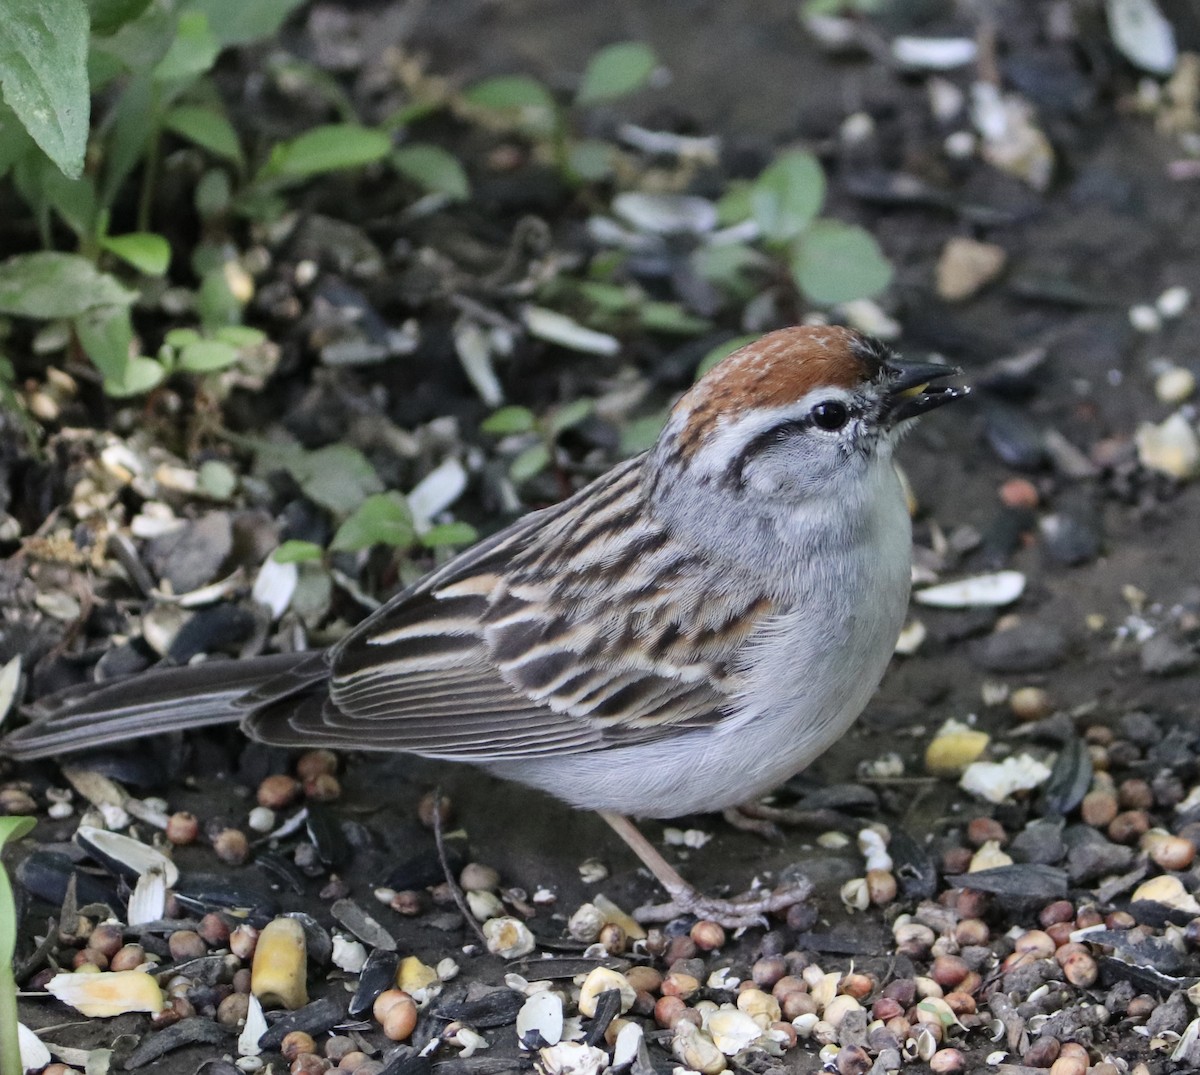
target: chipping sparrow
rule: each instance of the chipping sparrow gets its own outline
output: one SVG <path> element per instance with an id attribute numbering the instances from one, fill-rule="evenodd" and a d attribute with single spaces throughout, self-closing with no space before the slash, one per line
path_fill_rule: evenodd
<path id="1" fill-rule="evenodd" d="M 181 727 L 238 719 L 249 736 L 274 744 L 399 751 L 474 764 L 605 815 L 670 890 L 677 909 L 699 910 L 737 924 L 798 894 L 727 904 L 700 900 L 619 813 L 665 817 L 720 809 L 753 799 L 793 775 L 839 738 L 864 707 L 885 671 L 907 610 L 912 529 L 892 455 L 904 421 L 964 395 L 966 390 L 925 384 L 957 371 L 941 365 L 903 363 L 880 342 L 841 327 L 798 327 L 774 332 L 728 356 L 679 400 L 653 450 L 617 466 L 561 504 L 533 513 L 452 560 L 385 604 L 328 651 L 153 673 L 42 707 L 40 718 L 3 741 L 15 757 L 34 757 Z"/>

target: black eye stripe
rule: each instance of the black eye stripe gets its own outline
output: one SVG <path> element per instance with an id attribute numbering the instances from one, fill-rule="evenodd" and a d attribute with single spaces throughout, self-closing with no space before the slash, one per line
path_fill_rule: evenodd
<path id="1" fill-rule="evenodd" d="M 763 431 L 750 440 L 744 449 L 731 462 L 722 476 L 722 484 L 736 488 L 744 487 L 744 471 L 749 462 L 760 452 L 771 444 L 780 442 L 796 434 L 816 429 L 824 433 L 830 431 L 819 426 L 812 411 L 823 404 L 818 404 L 805 417 L 784 421 Z M 846 419 L 839 428 L 843 428 L 853 419 L 862 417 L 865 412 L 864 408 L 851 406 L 839 401 L 825 401 L 845 408 Z"/>

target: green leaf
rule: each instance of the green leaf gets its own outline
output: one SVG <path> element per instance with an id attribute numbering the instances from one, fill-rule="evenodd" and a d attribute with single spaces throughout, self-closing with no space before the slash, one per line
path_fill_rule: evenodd
<path id="1" fill-rule="evenodd" d="M 211 331 L 223 326 L 236 323 L 241 319 L 242 303 L 230 287 L 229 279 L 223 265 L 216 265 L 203 273 L 196 301 L 196 311 L 205 329 Z"/>
<path id="2" fill-rule="evenodd" d="M 127 72 L 148 77 L 151 71 L 166 54 L 175 38 L 177 22 L 175 12 L 164 3 L 153 3 L 137 18 L 125 24 L 111 36 L 93 39 L 89 60 L 89 72 L 94 90 L 119 73 Z"/>
<path id="3" fill-rule="evenodd" d="M 641 299 L 641 295 L 638 289 L 630 286 L 597 281 L 580 281 L 576 287 L 577 293 L 596 307 L 597 311 L 609 314 L 620 314 L 635 308 Z"/>
<path id="4" fill-rule="evenodd" d="M 624 42 L 607 46 L 596 53 L 591 59 L 585 72 L 576 96 L 576 104 L 586 106 L 613 99 L 632 93 L 646 84 L 658 63 L 655 53 L 648 45 L 640 42 Z"/>
<path id="5" fill-rule="evenodd" d="M 0 866 L 0 965 L 7 970 L 11 965 L 15 949 L 17 918 L 15 912 L 12 893 L 5 871 Z M 19 839 L 35 829 L 36 821 L 34 817 L 7 815 L 0 817 L 0 852 L 8 841 Z"/>
<path id="6" fill-rule="evenodd" d="M 180 369 L 191 373 L 203 373 L 216 371 L 227 368 L 235 364 L 239 358 L 237 349 L 229 344 L 215 339 L 201 339 L 188 344 L 179 353 L 178 364 Z"/>
<path id="7" fill-rule="evenodd" d="M 518 454 L 509 465 L 509 476 L 514 482 L 519 484 L 541 473 L 549 464 L 551 458 L 549 448 L 543 443 L 539 442 L 527 448 Z"/>
<path id="8" fill-rule="evenodd" d="M 166 378 L 167 370 L 158 362 L 145 356 L 134 356 L 128 363 L 121 377 L 110 380 L 106 378 L 103 389 L 110 395 L 116 397 L 130 397 L 143 394 L 158 386 Z"/>
<path id="9" fill-rule="evenodd" d="M 261 346 L 268 338 L 266 333 L 261 330 L 242 325 L 230 325 L 219 328 L 214 334 L 214 338 L 222 341 L 240 350 L 250 349 Z"/>
<path id="10" fill-rule="evenodd" d="M 201 339 L 201 335 L 197 330 L 190 328 L 174 328 L 167 331 L 164 337 L 164 342 L 167 346 L 179 350 Z"/>
<path id="11" fill-rule="evenodd" d="M 305 493 L 311 500 L 337 514 L 344 514 L 355 510 L 368 496 L 383 491 L 382 483 L 368 459 L 357 450 L 347 445 L 331 445 L 307 454 L 303 467 L 304 476 L 296 475 Z"/>
<path id="12" fill-rule="evenodd" d="M 411 514 L 404 496 L 393 492 L 369 496 L 339 528 L 330 547 L 335 551 L 359 551 L 380 544 L 403 548 L 410 547 L 416 536 Z"/>
<path id="13" fill-rule="evenodd" d="M 137 298 L 136 293 L 126 290 L 114 277 L 98 271 L 88 260 L 78 255 L 53 252 L 39 252 L 13 256 L 0 264 L 0 313 L 43 319 L 66 318 L 73 317 L 93 307 L 111 305 L 129 305 Z"/>
<path id="14" fill-rule="evenodd" d="M 771 242 L 785 242 L 800 234 L 813 221 L 825 198 L 825 178 L 819 162 L 810 152 L 794 151 L 782 155 L 763 171 L 751 188 L 750 201 L 752 214 L 764 237 Z"/>
<path id="15" fill-rule="evenodd" d="M 123 382 L 133 354 L 134 334 L 128 306 L 104 306 L 87 311 L 74 319 L 73 326 L 85 352 L 106 381 Z"/>
<path id="16" fill-rule="evenodd" d="M 239 166 L 243 164 L 244 158 L 236 131 L 225 115 L 215 109 L 206 107 L 182 105 L 170 110 L 163 119 L 166 128 L 206 150 L 215 156 L 230 161 Z"/>
<path id="17" fill-rule="evenodd" d="M 397 149 L 392 155 L 392 163 L 399 172 L 428 191 L 443 194 L 454 200 L 467 200 L 470 194 L 469 180 L 461 164 L 455 156 L 440 147 L 427 144 L 411 144 Z"/>
<path id="18" fill-rule="evenodd" d="M 580 399 L 556 408 L 550 416 L 547 424 L 551 436 L 556 437 L 563 432 L 578 425 L 589 417 L 594 409 L 594 402 L 589 399 Z"/>
<path id="19" fill-rule="evenodd" d="M 556 126 L 557 106 L 549 91 L 539 82 L 526 75 L 491 77 L 465 90 L 464 100 L 475 107 L 487 110 L 535 134 L 547 135 L 553 132 Z"/>
<path id="20" fill-rule="evenodd" d="M 221 50 L 221 44 L 210 28 L 207 15 L 202 12 L 185 11 L 180 14 L 176 33 L 166 53 L 155 67 L 152 78 L 159 83 L 182 82 L 191 81 L 210 70 Z"/>
<path id="21" fill-rule="evenodd" d="M 580 140 L 572 142 L 568 147 L 567 156 L 567 166 L 578 180 L 593 182 L 602 180 L 612 175 L 616 151 L 612 145 L 598 140 Z"/>
<path id="22" fill-rule="evenodd" d="M 494 435 L 502 435 L 529 432 L 535 428 L 535 418 L 532 412 L 527 408 L 513 405 L 500 408 L 482 422 L 480 426 L 481 431 Z"/>
<path id="23" fill-rule="evenodd" d="M 130 79 L 120 97 L 111 119 L 111 125 L 104 162 L 103 180 L 100 186 L 100 204 L 106 208 L 112 205 L 130 175 L 142 160 L 153 136 L 156 124 L 156 92 L 147 72 Z"/>
<path id="24" fill-rule="evenodd" d="M 91 28 L 94 33 L 101 35 L 111 34 L 127 23 L 132 21 L 142 14 L 149 5 L 150 0 L 87 0 L 91 18 Z"/>
<path id="25" fill-rule="evenodd" d="M 33 830 L 36 824 L 36 818 L 25 816 L 6 816 L 0 817 L 0 849 L 11 839 L 19 839 Z M 4 922 L 3 926 L 10 926 L 12 922 Z M 11 959 L 11 951 L 6 953 Z"/>
<path id="26" fill-rule="evenodd" d="M 341 169 L 359 167 L 384 159 L 391 152 L 391 139 L 387 133 L 351 124 L 333 124 L 311 129 L 293 140 L 276 145 L 262 173 L 265 178 L 301 179 Z"/>
<path id="27" fill-rule="evenodd" d="M 716 346 L 709 351 L 700 362 L 695 373 L 695 379 L 699 379 L 726 357 L 742 347 L 758 338 L 755 334 L 735 337 Z"/>
<path id="28" fill-rule="evenodd" d="M 5 176 L 15 163 L 33 153 L 35 144 L 28 133 L 12 111 L 0 101 L 0 177 Z"/>
<path id="29" fill-rule="evenodd" d="M 18 918 L 11 887 L 5 870 L 0 863 L 0 1069 L 6 1075 L 20 1075 L 24 1068 L 20 1053 L 17 1028 L 18 1016 L 16 1005 L 17 986 L 14 979 L 13 968 Z M 22 837 L 34 828 L 36 819 L 20 816 L 0 816 L 0 853 L 7 840 Z"/>
<path id="30" fill-rule="evenodd" d="M 315 543 L 293 539 L 284 542 L 272 553 L 272 559 L 281 564 L 319 561 L 323 555 L 323 549 Z"/>
<path id="31" fill-rule="evenodd" d="M 886 288 L 893 277 L 893 268 L 873 237 L 860 227 L 831 220 L 820 220 L 796 242 L 791 259 L 792 274 L 798 288 L 811 302 L 827 305 L 874 296 Z"/>
<path id="32" fill-rule="evenodd" d="M 700 247 L 693 252 L 690 258 L 691 268 L 702 278 L 719 285 L 734 295 L 744 295 L 748 298 L 753 283 L 749 278 L 755 269 L 767 269 L 771 263 L 759 252 L 741 243 L 724 243 Z"/>
<path id="33" fill-rule="evenodd" d="M 743 180 L 733 180 L 728 186 L 717 202 L 718 223 L 723 227 L 731 226 L 750 219 L 753 213 L 752 201 L 753 183 Z"/>
<path id="34" fill-rule="evenodd" d="M 666 422 L 669 411 L 664 411 L 635 419 L 626 424 L 621 431 L 620 440 L 620 453 L 625 456 L 631 456 L 647 450 L 655 444 Z"/>
<path id="35" fill-rule="evenodd" d="M 201 464 L 197 472 L 199 490 L 217 500 L 228 500 L 237 488 L 238 477 L 234 470 L 225 462 L 215 459 L 209 459 Z"/>
<path id="36" fill-rule="evenodd" d="M 185 0 L 184 9 L 205 13 L 222 46 L 244 45 L 274 36 L 290 14 L 303 4 L 305 0 Z"/>
<path id="37" fill-rule="evenodd" d="M 478 533 L 474 527 L 464 522 L 457 521 L 438 525 L 433 527 L 420 536 L 420 543 L 427 548 L 462 547 L 474 544 L 478 539 Z"/>
<path id="38" fill-rule="evenodd" d="M 95 229 L 98 205 L 94 183 L 91 176 L 84 175 L 77 179 L 70 179 L 47 159 L 39 155 L 38 181 L 43 195 L 51 207 L 78 237 L 90 239 Z"/>
<path id="39" fill-rule="evenodd" d="M 202 220 L 209 221 L 223 214 L 229 209 L 232 195 L 232 186 L 229 176 L 223 168 L 211 168 L 202 175 L 196 185 L 194 195 L 194 202 L 197 212 Z"/>
<path id="40" fill-rule="evenodd" d="M 136 232 L 118 236 L 111 236 L 104 239 L 101 244 L 103 248 L 130 264 L 144 274 L 154 276 L 163 276 L 169 266 L 171 254 L 170 246 L 165 238 L 155 233 Z"/>
<path id="41" fill-rule="evenodd" d="M 85 0 L 6 0 L 0 23 L 0 78 L 4 99 L 42 150 L 71 179 L 82 175 L 90 115 L 90 94 L 87 75 L 89 16 Z"/>
<path id="42" fill-rule="evenodd" d="M 649 331 L 685 335 L 696 335 L 710 329 L 711 323 L 707 320 L 689 313 L 678 303 L 662 301 L 647 301 L 638 307 L 638 315 L 641 325 Z"/>

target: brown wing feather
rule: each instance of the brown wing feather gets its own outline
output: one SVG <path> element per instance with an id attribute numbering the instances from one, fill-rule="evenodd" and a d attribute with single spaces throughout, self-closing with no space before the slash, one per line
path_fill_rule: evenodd
<path id="1" fill-rule="evenodd" d="M 269 705 L 247 719 L 251 732 L 270 741 L 303 742 L 371 749 L 401 750 L 436 757 L 483 761 L 598 750 L 615 744 L 661 737 L 721 720 L 737 680 L 730 670 L 736 649 L 770 609 L 760 604 L 742 605 L 703 587 L 708 574 L 666 532 L 636 518 L 640 508 L 640 460 L 617 468 L 563 504 L 526 519 L 455 560 L 387 604 L 343 640 L 330 654 L 330 705 L 295 710 Z"/>

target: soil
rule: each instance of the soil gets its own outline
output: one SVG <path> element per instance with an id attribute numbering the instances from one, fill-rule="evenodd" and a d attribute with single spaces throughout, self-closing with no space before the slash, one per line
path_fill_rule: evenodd
<path id="1" fill-rule="evenodd" d="M 911 836 L 937 863 L 973 816 L 993 815 L 1013 834 L 1039 813 L 1036 797 L 994 808 L 925 773 L 923 750 L 944 719 L 974 716 L 1000 749 L 1025 745 L 1008 704 L 986 704 L 984 685 L 1041 686 L 1080 732 L 1142 712 L 1185 734 L 1179 756 L 1156 766 L 1144 758 L 1117 779 L 1171 769 L 1187 790 L 1196 782 L 1197 672 L 1194 658 L 1170 676 L 1147 671 L 1137 628 L 1145 623 L 1195 658 L 1200 606 L 1200 483 L 1178 483 L 1137 466 L 1131 439 L 1140 422 L 1160 422 L 1176 409 L 1155 398 L 1156 362 L 1164 358 L 1200 376 L 1200 301 L 1149 334 L 1132 328 L 1128 308 L 1200 279 L 1200 182 L 1171 177 L 1181 143 L 1130 107 L 1138 76 L 1111 52 L 1088 4 L 1075 6 L 1085 29 L 1071 41 L 1054 41 L 1046 29 L 1054 3 L 993 4 L 1000 72 L 1034 104 L 1058 158 L 1050 187 L 1041 192 L 978 161 L 950 161 L 941 150 L 947 133 L 930 118 L 926 81 L 867 55 L 831 58 L 801 29 L 794 2 L 565 3 L 561 0 L 444 0 L 429 4 L 315 6 L 289 28 L 286 46 L 315 61 L 341 46 L 362 71 L 375 70 L 396 46 L 425 57 L 428 71 L 465 83 L 495 73 L 530 72 L 553 86 L 568 86 L 597 47 L 633 38 L 653 45 L 672 78 L 591 120 L 604 130 L 617 116 L 654 128 L 720 136 L 725 177 L 752 176 L 784 145 L 819 145 L 830 171 L 830 212 L 868 225 L 897 267 L 889 307 L 904 329 L 898 346 L 911 357 L 942 353 L 981 386 L 971 400 L 930 417 L 903 445 L 901 462 L 919 501 L 915 537 L 922 549 L 974 530 L 980 543 L 943 561 L 955 577 L 1003 567 L 1024 573 L 1027 591 L 1008 612 L 913 609 L 929 635 L 915 655 L 898 658 L 858 726 L 778 800 L 846 783 L 875 791 L 879 804 L 848 827 L 877 821 Z M 498 868 L 506 885 L 557 893 L 556 913 L 567 914 L 600 890 L 627 910 L 657 897 L 654 884 L 598 818 L 465 768 L 370 756 L 347 757 L 335 816 L 358 822 L 373 840 L 338 871 L 350 893 L 396 936 L 400 953 L 461 962 L 455 995 L 471 982 L 501 983 L 504 961 L 462 950 L 473 938 L 436 915 L 401 918 L 371 898 L 394 864 L 431 843 L 414 819 L 417 799 L 436 783 L 450 797 L 474 858 Z M 790 829 L 774 842 L 734 829 L 715 816 L 678 822 L 713 836 L 701 849 L 669 852 L 692 882 L 713 894 L 798 871 L 813 879 L 820 921 L 799 945 L 829 970 L 865 969 L 884 977 L 893 965 L 889 923 L 916 901 L 849 912 L 837 893 L 863 866 L 853 847 L 833 851 L 814 842 L 822 828 Z M 332 383 L 351 396 L 382 385 L 400 425 L 448 412 L 478 418 L 484 413 L 457 372 L 432 373 L 404 359 L 390 372 L 317 374 L 292 335 L 273 399 L 237 403 L 232 424 L 275 420 Z M 241 823 L 258 775 L 281 756 L 208 732 L 199 736 L 160 794 L 175 808 Z M 451 232 L 493 248 L 526 212 L 546 218 L 555 244 L 578 244 L 584 212 L 570 197 L 490 173 L 482 156 L 466 162 L 478 182 L 478 205 L 452 215 Z M 998 243 L 1009 258 L 1003 277 L 966 302 L 946 303 L 933 285 L 937 259 L 948 239 L 966 236 Z M 536 404 L 589 384 L 588 361 L 535 347 L 505 370 L 509 399 Z M 143 1017 L 81 1022 L 44 999 L 24 998 L 21 1018 L 63 1044 L 87 1048 L 146 1031 Z M 637 364 L 665 398 L 716 337 L 692 345 L 655 337 L 635 340 Z M 990 671 L 978 648 L 1007 613 L 1029 638 L 1049 629 L 1036 670 Z M 1179 1071 L 1127 1020 L 1098 1036 L 1092 1057 Z M 352 189 L 341 212 L 386 248 L 395 228 L 385 190 Z M 933 34 L 975 31 L 932 0 L 882 30 Z M 511 1028 L 473 1066 L 444 1049 L 434 1071 L 500 1071 L 519 1062 Z M 204 846 L 180 849 L 180 869 L 271 884 L 262 866 L 225 867 Z M 1099 463 L 1090 477 L 1070 476 L 1039 445 L 1053 430 Z M 1002 507 L 997 490 L 1016 475 L 1037 488 L 1041 505 L 1026 519 Z M 277 898 L 330 924 L 323 876 Z M 190 1046 L 145 1067 L 150 1072 L 193 1072 L 214 1055 L 211 1046 Z M 989 913 L 997 938 L 1011 925 L 1036 926 L 1036 911 L 997 896 Z M 891 199 L 884 178 L 902 172 L 920 177 L 939 198 Z M 874 136 L 850 149 L 837 141 L 840 123 L 859 110 L 874 118 Z M 460 513 L 488 530 L 496 525 L 495 504 L 473 489 Z M 1032 372 L 1002 380 L 996 363 L 1040 349 L 1046 357 Z M 777 1061 L 787 1071 L 819 1071 L 818 1046 L 809 1043 Z M 960 1043 L 972 1071 L 999 1045 L 977 1030 Z M 889 751 L 904 760 L 903 778 L 872 781 L 866 768 Z M 34 841 L 68 840 L 77 820 L 40 818 Z M 763 936 L 753 929 L 726 949 L 730 962 L 747 967 Z M 25 899 L 23 952 L 45 923 L 46 904 Z M 477 134 L 434 128 L 461 152 L 487 153 Z M 5 778 L 60 783 L 50 766 L 1 771 Z M 445 306 L 426 311 L 443 351 L 453 313 Z M 367 290 L 387 317 L 400 305 L 383 279 Z M 1178 21 L 1181 48 L 1200 48 L 1200 30 L 1185 16 Z M 608 865 L 607 880 L 584 882 L 578 867 L 592 857 Z M 1055 544 L 1044 521 L 1066 519 L 1078 541 Z M 329 214 L 345 195 L 325 183 L 312 206 Z M 543 913 L 530 925 L 548 939 L 563 924 Z M 1092 899 L 1092 882 L 1070 887 L 1078 906 Z M 1179 978 L 1200 974 L 1200 958 L 1189 952 Z M 22 638 L 41 638 L 30 614 L 21 619 Z M 738 331 L 737 313 L 725 311 L 721 332 Z M 1109 980 L 1073 1000 L 1102 999 Z M 222 76 L 235 86 L 244 69 L 232 64 Z M 663 823 L 646 822 L 643 830 L 658 843 Z"/>

